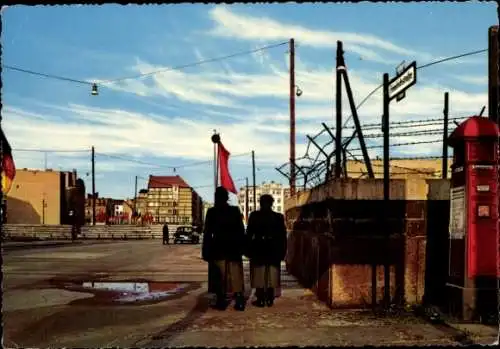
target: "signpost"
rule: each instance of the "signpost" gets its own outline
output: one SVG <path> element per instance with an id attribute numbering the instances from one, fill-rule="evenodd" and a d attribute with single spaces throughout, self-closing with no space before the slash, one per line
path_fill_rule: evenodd
<path id="1" fill-rule="evenodd" d="M 400 75 L 404 70 L 406 68 L 405 61 L 402 61 L 396 68 L 396 76 Z M 396 102 L 398 102 L 405 98 L 406 95 L 405 92 L 401 92 L 403 93 L 398 94 L 396 98 Z"/>
<path id="2" fill-rule="evenodd" d="M 384 74 L 383 89 L 383 120 L 382 120 L 384 139 L 383 145 L 384 151 L 384 199 L 388 205 L 389 195 L 389 105 L 391 100 L 395 98 L 399 100 L 403 99 L 405 95 L 405 91 L 416 83 L 417 79 L 417 72 L 416 61 L 412 61 L 408 66 L 401 70 L 400 74 L 396 75 L 393 79 L 389 80 L 389 74 Z"/>
<path id="3" fill-rule="evenodd" d="M 405 91 L 416 83 L 416 63 L 414 60 L 409 66 L 405 68 L 395 77 L 389 81 L 389 101 L 396 97 L 398 101 L 402 100 L 405 96 Z"/>
<path id="4" fill-rule="evenodd" d="M 391 100 L 398 97 L 400 101 L 405 95 L 401 96 L 407 89 L 416 83 L 416 63 L 414 60 L 410 65 L 402 70 L 400 74 L 396 75 L 393 79 L 389 80 L 389 74 L 385 73 L 383 77 L 383 117 L 382 121 L 383 135 L 383 158 L 384 179 L 383 183 L 384 199 L 385 212 L 391 212 L 390 204 L 390 188 L 389 149 L 389 105 Z M 390 300 L 390 278 L 389 265 L 384 265 L 384 286 L 385 290 L 384 295 L 384 302 L 389 306 Z M 390 227 L 389 220 L 387 220 L 387 239 L 389 236 L 390 232 L 388 228 Z"/>

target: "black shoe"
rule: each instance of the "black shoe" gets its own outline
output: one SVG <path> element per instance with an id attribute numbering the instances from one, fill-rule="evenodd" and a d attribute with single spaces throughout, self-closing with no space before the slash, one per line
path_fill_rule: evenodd
<path id="1" fill-rule="evenodd" d="M 265 300 L 261 298 L 259 298 L 252 302 L 253 305 L 257 307 L 265 307 Z"/>
<path id="2" fill-rule="evenodd" d="M 245 305 L 244 301 L 236 301 L 234 307 L 235 310 L 240 311 L 244 311 L 245 309 Z"/>
<path id="3" fill-rule="evenodd" d="M 266 300 L 266 304 L 268 307 L 272 307 L 274 303 L 274 297 L 272 298 L 267 298 Z"/>
<path id="4" fill-rule="evenodd" d="M 218 301 L 211 307 L 217 310 L 224 311 L 227 309 L 228 305 L 228 303 L 224 301 Z"/>
<path id="5" fill-rule="evenodd" d="M 219 310 L 223 311 L 226 310 L 229 304 L 225 298 L 226 297 L 217 297 L 216 301 L 212 306 L 213 309 Z"/>
<path id="6" fill-rule="evenodd" d="M 268 288 L 266 291 L 265 297 L 266 301 L 266 305 L 270 307 L 273 305 L 275 296 L 274 288 Z"/>
<path id="7" fill-rule="evenodd" d="M 234 309 L 238 311 L 244 311 L 245 309 L 245 299 L 243 294 L 241 293 L 237 293 L 234 295 L 235 301 Z"/>

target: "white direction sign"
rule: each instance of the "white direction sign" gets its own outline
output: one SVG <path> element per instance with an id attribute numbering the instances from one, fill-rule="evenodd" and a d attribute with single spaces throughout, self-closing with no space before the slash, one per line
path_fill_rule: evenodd
<path id="1" fill-rule="evenodd" d="M 402 61 L 402 63 L 396 67 L 396 76 L 398 76 L 403 72 L 406 67 L 405 61 Z M 405 92 L 401 92 L 403 93 L 398 94 L 396 98 L 396 102 L 398 102 L 405 98 Z"/>
<path id="2" fill-rule="evenodd" d="M 389 82 L 389 88 L 388 86 L 389 94 L 389 101 L 400 95 L 410 87 L 416 83 L 417 77 L 416 61 L 414 61 L 409 65 L 398 75 Z"/>

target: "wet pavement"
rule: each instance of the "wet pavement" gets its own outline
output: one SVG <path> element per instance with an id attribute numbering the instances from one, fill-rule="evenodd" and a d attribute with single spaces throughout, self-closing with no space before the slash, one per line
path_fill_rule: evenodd
<path id="1" fill-rule="evenodd" d="M 160 241 L 133 241 L 108 244 L 87 244 L 39 249 L 4 251 L 3 282 L 4 347 L 95 347 L 218 346 L 349 345 L 417 345 L 460 344 L 455 333 L 430 324 L 409 314 L 394 316 L 377 316 L 370 311 L 330 310 L 296 282 L 294 278 L 284 272 L 282 293 L 272 308 L 254 308 L 249 301 L 245 312 L 238 312 L 230 308 L 223 312 L 210 309 L 211 296 L 206 293 L 206 265 L 200 258 L 199 246 L 188 245 L 162 246 Z M 495 333 L 482 327 L 473 341 L 478 343 L 493 343 Z M 249 263 L 245 263 L 247 283 Z M 252 296 L 247 288 L 247 298 Z"/>

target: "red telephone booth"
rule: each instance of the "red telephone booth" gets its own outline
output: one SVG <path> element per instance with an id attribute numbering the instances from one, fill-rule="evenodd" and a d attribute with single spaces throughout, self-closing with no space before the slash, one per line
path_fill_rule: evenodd
<path id="1" fill-rule="evenodd" d="M 452 167 L 450 202 L 450 269 L 448 286 L 456 289 L 453 294 L 462 300 L 461 315 L 466 319 L 470 320 L 479 315 L 477 302 L 478 294 L 496 285 L 498 259 L 499 241 L 499 230 L 498 223 L 499 217 L 498 176 L 498 144 L 499 130 L 497 124 L 485 117 L 473 116 L 459 125 L 449 137 L 449 144 L 454 150 L 454 157 Z M 496 310 L 496 303 L 491 305 Z"/>

